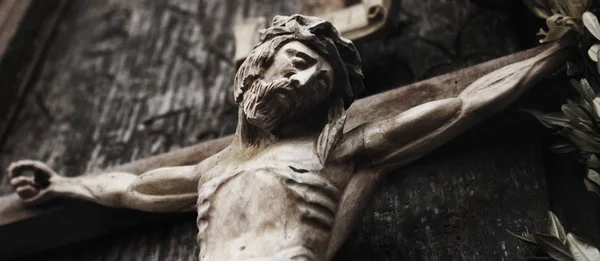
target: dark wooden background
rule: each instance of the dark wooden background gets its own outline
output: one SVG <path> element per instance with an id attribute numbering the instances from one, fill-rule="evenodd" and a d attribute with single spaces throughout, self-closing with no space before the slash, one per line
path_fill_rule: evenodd
<path id="1" fill-rule="evenodd" d="M 294 0 L 107 0 L 73 1 L 48 0 L 34 2 L 7 54 L 0 64 L 0 168 L 5 168 L 11 161 L 24 158 L 41 160 L 68 176 L 75 176 L 172 150 L 232 133 L 236 122 L 236 108 L 232 101 L 234 39 L 231 27 L 245 18 L 294 13 L 299 8 Z M 518 109 L 529 106 L 558 109 L 557 93 L 539 88 L 505 113 L 488 120 L 432 154 L 401 170 L 382 182 L 362 220 L 334 260 L 524 260 L 533 254 L 534 249 L 510 236 L 506 231 L 545 231 L 549 206 L 566 224 L 568 229 L 598 244 L 600 240 L 598 200 L 583 190 L 581 167 L 569 157 L 558 157 L 548 152 L 547 147 L 555 137 Z M 541 24 L 516 0 L 397 0 L 389 33 L 380 39 L 358 46 L 363 57 L 368 95 L 434 76 L 535 46 L 535 33 Z M 23 257 L 22 260 L 197 260 L 195 217 L 193 213 L 157 223 L 140 226 L 78 244 Z M 0 182 L 0 195 L 12 192 L 4 176 Z M 39 63 L 25 59 L 33 50 L 39 50 Z M 49 26 L 57 18 L 56 27 Z"/>

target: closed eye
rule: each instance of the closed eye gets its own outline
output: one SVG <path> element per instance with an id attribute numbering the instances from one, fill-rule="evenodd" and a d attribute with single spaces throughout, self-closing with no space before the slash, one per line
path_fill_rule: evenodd
<path id="1" fill-rule="evenodd" d="M 303 59 L 298 57 L 294 57 L 292 60 L 292 64 L 295 68 L 300 69 L 300 70 L 305 69 L 309 67 L 309 65 L 307 61 Z"/>
<path id="2" fill-rule="evenodd" d="M 291 71 L 287 71 L 289 72 L 284 73 L 283 77 L 285 78 L 289 78 L 295 74 L 295 72 Z"/>
<path id="3" fill-rule="evenodd" d="M 304 52 L 298 51 L 294 57 L 292 59 L 292 63 L 295 68 L 300 69 L 305 69 L 313 65 L 317 62 L 317 60 Z"/>

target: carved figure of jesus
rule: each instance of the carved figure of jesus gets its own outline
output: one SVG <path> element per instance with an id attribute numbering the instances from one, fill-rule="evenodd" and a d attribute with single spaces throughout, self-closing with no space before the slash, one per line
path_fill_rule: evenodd
<path id="1" fill-rule="evenodd" d="M 506 85 L 505 77 L 512 77 L 510 73 L 487 76 L 475 82 L 456 97 L 428 102 L 384 121 L 366 123 L 344 133 L 345 111 L 363 89 L 360 55 L 352 43 L 341 36 L 329 22 L 313 17 L 294 15 L 276 17 L 271 27 L 262 32 L 261 41 L 241 66 L 235 78 L 234 95 L 239 108 L 239 118 L 234 140 L 228 147 L 197 165 L 159 168 L 138 176 L 130 173 L 109 173 L 93 176 L 68 178 L 58 175 L 41 162 L 25 160 L 13 163 L 8 170 L 11 183 L 23 200 L 34 203 L 57 197 L 79 198 L 111 207 L 123 207 L 155 212 L 197 211 L 199 259 L 203 261 L 281 261 L 288 260 L 317 261 L 330 260 L 345 240 L 366 204 L 376 182 L 393 169 L 414 161 L 456 136 L 479 120 L 504 108 L 525 91 L 528 79 L 520 79 Z M 526 61 L 509 66 L 511 71 L 526 70 L 533 62 Z M 34 171 L 33 178 L 23 174 L 28 171 Z"/>

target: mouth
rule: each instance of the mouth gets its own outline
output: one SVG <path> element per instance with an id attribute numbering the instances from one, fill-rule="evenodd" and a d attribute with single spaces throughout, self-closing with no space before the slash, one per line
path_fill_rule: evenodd
<path id="1" fill-rule="evenodd" d="M 251 111 L 256 115 L 270 116 L 274 117 L 278 115 L 282 115 L 287 112 L 293 107 L 293 103 L 288 94 L 280 92 L 277 92 L 270 95 L 266 96 L 261 99 L 256 100 L 253 104 L 249 104 L 251 107 Z"/>
<path id="2" fill-rule="evenodd" d="M 249 123 L 255 126 L 263 128 L 272 128 L 275 123 L 281 120 L 285 117 L 289 117 L 293 109 L 297 105 L 296 88 L 288 79 L 283 79 L 267 84 L 259 83 L 248 91 L 245 101 L 242 107 Z"/>
<path id="3" fill-rule="evenodd" d="M 260 112 L 261 111 L 267 110 L 268 105 L 273 103 L 280 104 L 287 104 L 290 109 L 295 101 L 293 98 L 295 94 L 294 88 L 288 79 L 284 79 L 252 90 L 250 102 L 255 108 L 258 107 Z"/>

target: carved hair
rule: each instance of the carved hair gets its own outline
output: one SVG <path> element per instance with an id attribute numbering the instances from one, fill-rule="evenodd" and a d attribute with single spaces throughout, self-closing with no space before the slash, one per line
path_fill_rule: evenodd
<path id="1" fill-rule="evenodd" d="M 345 111 L 364 89 L 363 81 L 364 77 L 361 70 L 361 59 L 358 52 L 352 42 L 341 35 L 330 22 L 319 18 L 300 15 L 277 16 L 273 19 L 272 26 L 261 31 L 260 41 L 240 67 L 236 75 L 234 83 L 234 96 L 236 103 L 241 104 L 244 98 L 244 93 L 249 90 L 254 82 L 262 78 L 264 73 L 274 61 L 275 55 L 282 46 L 291 41 L 298 41 L 313 49 L 327 60 L 333 69 L 333 78 L 332 98 L 326 100 L 333 101 L 329 109 L 328 120 L 317 141 L 316 149 L 320 162 L 324 165 L 330 153 L 341 136 L 346 117 Z"/>
<path id="2" fill-rule="evenodd" d="M 320 18 L 300 15 L 277 16 L 273 19 L 272 26 L 261 31 L 260 41 L 240 67 L 236 75 L 234 85 L 234 93 L 235 101 L 239 104 L 243 99 L 244 92 L 248 90 L 256 79 L 260 79 L 265 71 L 271 65 L 278 50 L 285 44 L 292 41 L 299 41 L 313 49 L 325 58 L 330 64 L 334 71 L 334 81 L 333 92 L 343 99 L 345 108 L 348 108 L 351 104 L 364 89 L 363 81 L 364 77 L 361 70 L 361 59 L 358 52 L 351 41 L 341 36 L 331 23 Z"/>

